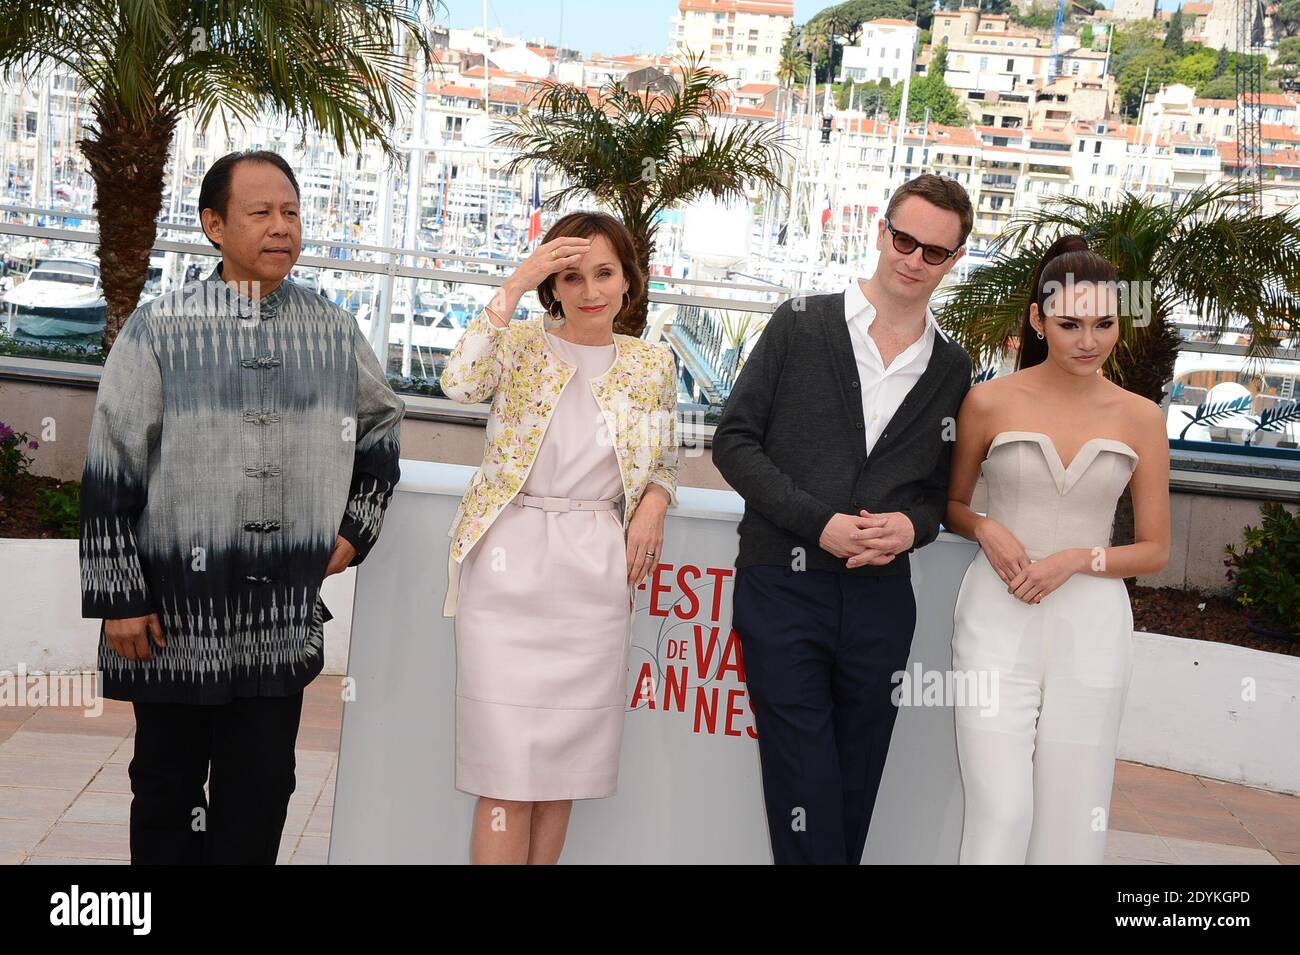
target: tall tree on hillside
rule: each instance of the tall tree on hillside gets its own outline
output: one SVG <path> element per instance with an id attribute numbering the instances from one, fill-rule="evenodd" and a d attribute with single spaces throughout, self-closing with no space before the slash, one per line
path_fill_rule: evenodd
<path id="1" fill-rule="evenodd" d="M 1278 38 L 1282 38 L 1300 35 L 1300 0 L 1280 0 L 1273 14 L 1275 31 Z"/>
<path id="2" fill-rule="evenodd" d="M 29 75 L 59 64 L 83 81 L 94 120 L 79 144 L 96 187 L 101 277 L 108 312 L 103 344 L 106 352 L 137 303 L 146 278 L 173 135 L 180 118 L 188 113 L 201 128 L 217 114 L 243 122 L 269 112 L 331 135 L 341 152 L 372 138 L 396 155 L 388 136 L 404 104 L 411 101 L 413 80 L 407 59 L 394 51 L 394 40 L 408 36 L 432 59 L 419 17 L 422 4 L 399 0 L 337 0 L 328 4 L 302 0 L 249 0 L 239 3 L 174 0 L 89 0 L 71 5 L 58 0 L 5 0 L 0 22 L 0 69 L 16 68 Z"/>
<path id="3" fill-rule="evenodd" d="M 1182 9 L 1180 5 L 1171 16 L 1163 43 L 1164 48 L 1169 50 L 1180 57 L 1183 52 L 1184 37 Z"/>
<path id="4" fill-rule="evenodd" d="M 787 89 L 801 84 L 806 81 L 809 69 L 808 58 L 798 50 L 794 27 L 792 23 L 782 45 L 780 59 L 778 64 L 777 77 L 780 84 Z"/>
<path id="5" fill-rule="evenodd" d="M 948 64 L 948 49 L 947 40 L 945 37 L 935 48 L 927 72 L 932 73 L 941 77 L 945 75 Z"/>
<path id="6" fill-rule="evenodd" d="M 923 122 L 928 108 L 930 122 L 942 125 L 957 126 L 968 126 L 971 122 L 970 114 L 951 88 L 946 83 L 942 74 L 932 69 L 925 75 L 914 79 L 911 84 L 909 97 L 907 122 Z M 897 120 L 901 109 L 903 84 L 901 80 L 891 86 L 884 96 L 890 117 Z"/>
<path id="7" fill-rule="evenodd" d="M 1215 65 L 1211 78 L 1216 79 L 1228 72 L 1231 67 L 1230 55 L 1225 45 L 1221 46 L 1217 53 Z"/>
<path id="8" fill-rule="evenodd" d="M 1149 47 L 1131 57 L 1118 73 L 1117 88 L 1123 114 L 1132 118 L 1138 117 L 1143 104 L 1143 90 L 1150 96 L 1174 80 L 1177 60 L 1173 53 L 1160 47 Z"/>

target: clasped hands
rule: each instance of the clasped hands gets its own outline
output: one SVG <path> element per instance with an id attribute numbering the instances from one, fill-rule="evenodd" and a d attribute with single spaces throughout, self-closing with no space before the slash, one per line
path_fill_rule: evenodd
<path id="1" fill-rule="evenodd" d="M 1091 555 L 1088 550 L 1080 548 L 1061 550 L 1035 562 L 1029 558 L 1022 543 L 1006 527 L 985 516 L 976 524 L 975 535 L 990 565 L 1007 586 L 1009 594 L 1028 604 L 1038 604 L 1046 596 L 1061 586 L 1074 574 L 1082 571 Z"/>
<path id="2" fill-rule="evenodd" d="M 915 529 L 910 519 L 900 512 L 873 513 L 862 509 L 857 516 L 844 513 L 835 514 L 825 526 L 819 540 L 819 545 L 834 556 L 846 559 L 846 567 L 851 569 L 864 565 L 882 565 L 891 562 L 897 554 L 909 550 L 915 541 Z"/>

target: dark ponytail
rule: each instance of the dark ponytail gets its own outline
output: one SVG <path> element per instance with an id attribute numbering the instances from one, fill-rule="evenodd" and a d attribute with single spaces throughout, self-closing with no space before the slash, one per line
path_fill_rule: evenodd
<path id="1" fill-rule="evenodd" d="M 1041 321 L 1046 324 L 1047 316 L 1045 306 L 1048 295 L 1044 290 L 1066 286 L 1066 276 L 1071 276 L 1074 283 L 1097 282 L 1118 282 L 1118 273 L 1108 261 L 1090 249 L 1086 238 L 1080 235 L 1066 235 L 1055 240 L 1046 252 L 1035 270 L 1030 288 L 1030 295 L 1023 314 L 1016 370 L 1034 366 L 1046 360 L 1048 352 L 1046 338 L 1040 339 L 1030 320 L 1030 305 L 1037 304 Z"/>

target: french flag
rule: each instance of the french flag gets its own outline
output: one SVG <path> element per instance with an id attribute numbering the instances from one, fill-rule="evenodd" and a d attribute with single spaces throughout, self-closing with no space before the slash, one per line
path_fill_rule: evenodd
<path id="1" fill-rule="evenodd" d="M 529 218 L 526 241 L 531 246 L 542 234 L 541 206 L 542 202 L 540 194 L 540 176 L 535 171 L 534 180 L 534 187 Z"/>

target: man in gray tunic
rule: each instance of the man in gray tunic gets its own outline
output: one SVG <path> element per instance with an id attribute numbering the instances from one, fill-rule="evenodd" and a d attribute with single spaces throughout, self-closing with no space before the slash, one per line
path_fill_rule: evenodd
<path id="1" fill-rule="evenodd" d="M 222 254 L 221 264 L 206 278 L 140 306 L 124 325 L 106 360 L 94 414 L 82 484 L 81 557 L 83 616 L 104 619 L 98 654 L 102 694 L 134 703 L 136 722 L 130 837 L 133 863 L 274 863 L 295 779 L 294 750 L 305 687 L 323 667 L 323 623 L 331 617 L 319 596 L 323 578 L 361 562 L 379 535 L 385 509 L 399 476 L 399 427 L 404 409 L 352 315 L 287 278 L 302 249 L 298 185 L 288 164 L 274 152 L 244 152 L 218 159 L 204 179 L 198 204 L 206 235 Z"/>

